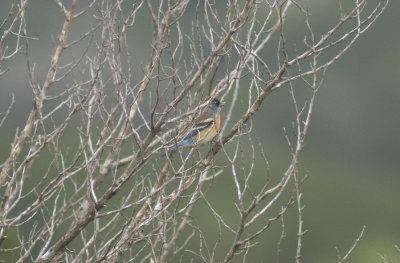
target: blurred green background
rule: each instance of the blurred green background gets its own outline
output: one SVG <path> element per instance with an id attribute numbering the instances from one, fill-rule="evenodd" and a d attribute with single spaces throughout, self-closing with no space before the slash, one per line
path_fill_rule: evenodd
<path id="1" fill-rule="evenodd" d="M 400 1 L 392 0 L 383 14 L 343 57 L 328 69 L 324 83 L 318 95 L 309 133 L 300 159 L 302 175 L 308 174 L 306 180 L 302 183 L 304 227 L 307 231 L 303 239 L 302 262 L 336 262 L 336 246 L 344 256 L 365 224 L 366 229 L 363 237 L 348 262 L 382 262 L 381 256 L 387 256 L 395 262 L 400 262 L 400 252 L 396 250 L 395 245 L 400 246 L 400 65 L 400 54 L 398 50 L 400 39 Z M 286 87 L 272 94 L 266 101 L 261 111 L 256 114 L 254 120 L 254 137 L 261 141 L 270 162 L 272 173 L 281 173 L 286 166 L 289 155 L 282 128 L 291 126 L 294 110 Z M 0 78 L 0 112 L 4 112 L 10 102 L 11 92 L 15 94 L 16 102 L 8 119 L 0 131 L 1 141 L 0 162 L 6 158 L 17 127 L 21 128 L 31 108 L 31 94 L 26 79 L 27 73 L 24 55 L 20 56 L 2 65 L 10 70 L 5 77 Z M 62 15 L 54 1 L 38 0 L 31 3 L 27 11 L 28 33 L 40 39 L 30 41 L 30 58 L 36 65 L 36 82 L 42 84 L 58 32 L 62 24 Z M 233 183 L 231 178 L 218 177 L 208 190 L 209 200 L 220 213 L 228 218 L 233 217 L 234 201 L 232 193 Z M 336 0 L 322 1 L 302 1 L 310 6 L 313 16 L 312 23 L 318 33 L 332 25 L 337 15 L 338 5 Z M 144 64 L 150 51 L 151 25 L 145 13 L 140 13 L 133 38 L 138 37 L 149 41 L 135 41 L 137 46 L 132 47 L 133 59 Z M 276 244 L 281 228 L 276 227 L 260 237 L 258 246 L 253 248 L 253 255 L 248 262 L 274 262 L 276 258 Z M 283 241 L 280 262 L 292 262 L 295 255 L 296 237 L 295 207 L 293 206 L 285 219 L 286 227 L 286 237 Z M 201 202 L 194 214 L 198 224 L 210 230 L 209 235 L 216 238 L 213 232 L 217 226 L 209 218 L 208 211 Z M 71 40 L 91 25 L 77 21 L 72 25 Z M 302 36 L 303 32 L 299 32 L 294 23 L 288 23 L 287 33 L 292 34 L 294 38 Z M 8 1 L 0 1 L 0 17 L 7 13 Z M 302 18 L 293 14 L 288 20 Z M 230 242 L 221 246 L 228 249 Z M 260 163 L 259 168 L 261 174 L 263 167 Z M 221 165 L 225 165 L 220 157 Z"/>

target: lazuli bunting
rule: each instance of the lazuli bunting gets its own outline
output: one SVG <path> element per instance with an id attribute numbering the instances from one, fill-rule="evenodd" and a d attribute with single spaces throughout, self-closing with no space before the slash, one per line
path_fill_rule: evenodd
<path id="1" fill-rule="evenodd" d="M 194 128 L 188 133 L 184 139 L 176 144 L 176 146 L 172 146 L 170 150 L 175 150 L 181 146 L 191 146 L 208 142 L 212 140 L 216 136 L 220 129 L 220 109 L 221 111 L 220 102 L 218 99 L 213 99 L 209 104 L 202 114 L 195 120 Z"/>

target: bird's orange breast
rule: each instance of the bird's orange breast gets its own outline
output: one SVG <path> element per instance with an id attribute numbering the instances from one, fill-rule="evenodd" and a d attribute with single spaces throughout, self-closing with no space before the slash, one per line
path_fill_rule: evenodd
<path id="1" fill-rule="evenodd" d="M 215 119 L 215 127 L 217 133 L 220 129 L 220 112 L 218 112 L 217 114 L 216 112 Z"/>

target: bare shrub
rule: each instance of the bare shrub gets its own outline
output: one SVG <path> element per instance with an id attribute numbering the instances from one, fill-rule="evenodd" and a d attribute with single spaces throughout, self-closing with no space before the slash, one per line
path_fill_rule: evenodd
<path id="1" fill-rule="evenodd" d="M 35 1 L 9 1 L 9 14 L 2 18 L 0 36 L 0 80 L 10 74 L 6 64 L 20 55 L 24 55 L 33 105 L 22 128 L 17 130 L 10 148 L 3 144 L 9 153 L 0 166 L 1 199 L 1 221 L 0 244 L 14 236 L 17 244 L 11 251 L 16 261 L 121 262 L 157 262 L 195 260 L 207 262 L 231 262 L 235 257 L 245 261 L 260 235 L 269 229 L 272 224 L 281 227 L 282 217 L 292 205 L 297 208 L 297 249 L 293 253 L 296 263 L 301 260 L 303 228 L 300 180 L 298 169 L 299 158 L 309 126 L 317 93 L 322 84 L 326 69 L 342 56 L 380 15 L 388 4 L 388 0 L 378 1 L 372 5 L 363 0 L 355 0 L 344 7 L 339 0 L 337 22 L 320 34 L 316 34 L 311 21 L 311 14 L 302 2 L 290 0 L 196 1 L 183 0 L 155 1 L 94 0 L 88 1 L 57 1 L 63 22 L 51 54 L 51 60 L 45 76 L 39 76 L 29 50 L 32 42 L 40 42 L 26 22 L 26 15 Z M 252 135 L 251 120 L 271 93 L 281 89 L 289 90 L 295 111 L 293 128 L 285 133 L 292 158 L 283 174 L 271 174 L 267 157 Z M 181 149 L 175 152 L 169 150 L 193 125 L 193 121 L 207 105 L 211 98 L 218 98 L 225 103 L 220 133 L 210 145 Z M 235 223 L 217 210 L 206 196 L 206 188 L 223 173 L 232 183 L 236 199 L 227 201 L 235 204 Z M 201 200 L 209 207 L 207 217 L 218 225 L 220 231 L 216 240 L 208 240 L 193 216 L 194 205 Z M 290 11 L 301 17 L 304 32 L 300 42 L 295 42 L 286 30 Z M 152 30 L 152 38 L 147 49 L 141 47 L 144 40 L 138 38 L 140 30 Z M 18 103 L 13 100 L 1 116 L 0 127 L 4 124 Z M 264 173 L 255 175 L 255 159 L 264 160 Z M 148 50 L 146 63 L 136 60 L 142 50 Z M 255 176 L 266 178 L 263 185 L 254 186 Z M 339 261 L 346 259 L 354 246 Z M 302 99 L 297 96 L 301 85 Z M 218 153 L 224 161 L 215 160 Z M 222 238 L 229 248 L 221 246 Z M 73 37 L 67 36 L 75 29 Z M 88 28 L 78 34 L 80 28 Z"/>

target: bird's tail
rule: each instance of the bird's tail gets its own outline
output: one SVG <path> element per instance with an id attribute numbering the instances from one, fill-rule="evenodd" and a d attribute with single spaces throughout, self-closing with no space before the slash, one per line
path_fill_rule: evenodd
<path id="1" fill-rule="evenodd" d="M 189 146 L 193 144 L 193 138 L 188 138 L 184 139 L 184 140 L 180 142 L 175 145 L 171 146 L 168 148 L 168 152 L 175 151 L 180 147 L 187 146 Z"/>
<path id="2" fill-rule="evenodd" d="M 168 147 L 167 150 L 168 152 L 172 152 L 177 150 L 179 148 L 175 145 Z"/>

